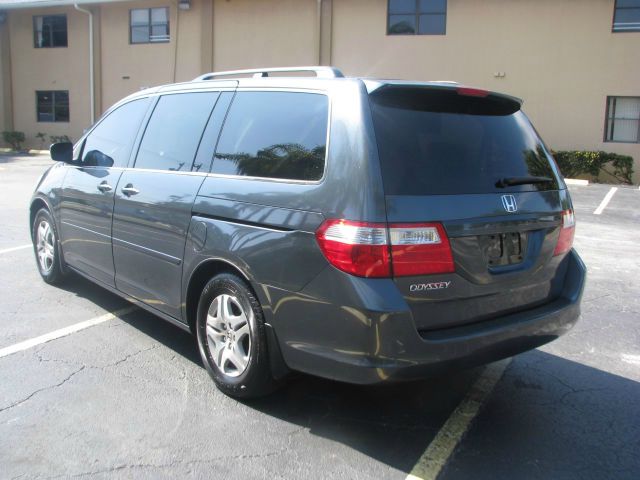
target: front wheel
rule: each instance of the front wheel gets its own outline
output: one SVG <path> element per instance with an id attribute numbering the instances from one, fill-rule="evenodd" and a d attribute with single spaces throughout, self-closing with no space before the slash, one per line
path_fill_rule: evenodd
<path id="1" fill-rule="evenodd" d="M 216 276 L 207 283 L 203 290 L 199 301 L 196 326 L 199 349 L 205 367 L 219 389 L 228 395 L 240 398 L 251 398 L 265 395 L 274 390 L 275 383 L 270 370 L 263 315 L 259 302 L 246 282 L 234 274 L 225 273 Z"/>
<path id="2" fill-rule="evenodd" d="M 53 219 L 49 211 L 43 208 L 37 212 L 32 228 L 32 235 L 34 250 L 36 257 L 39 272 L 44 281 L 50 284 L 58 284 L 63 279 L 64 275 L 61 265 L 61 261 L 57 243 L 57 233 Z"/>

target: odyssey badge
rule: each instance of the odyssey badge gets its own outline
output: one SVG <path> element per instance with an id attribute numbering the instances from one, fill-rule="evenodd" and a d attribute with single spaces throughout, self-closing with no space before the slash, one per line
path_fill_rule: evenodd
<path id="1" fill-rule="evenodd" d="M 446 289 L 451 285 L 451 281 L 444 281 L 442 282 L 437 282 L 422 284 L 414 284 L 410 285 L 410 291 L 415 292 Z"/>

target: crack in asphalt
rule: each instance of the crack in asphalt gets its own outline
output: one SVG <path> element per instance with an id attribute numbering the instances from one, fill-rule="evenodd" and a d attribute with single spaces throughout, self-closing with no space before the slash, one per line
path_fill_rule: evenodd
<path id="1" fill-rule="evenodd" d="M 64 379 L 59 383 L 38 389 L 33 392 L 26 397 L 12 404 L 7 406 L 0 409 L 0 413 L 18 406 L 21 405 L 29 400 L 39 393 L 48 390 L 54 389 L 59 387 L 63 385 L 70 380 L 77 374 L 84 370 L 85 370 L 85 366 L 81 366 L 81 367 L 73 372 Z"/>
<path id="2" fill-rule="evenodd" d="M 181 466 L 194 466 L 214 464 L 226 460 L 248 460 L 268 458 L 280 455 L 288 450 L 288 447 L 284 447 L 279 450 L 258 454 L 224 455 L 208 459 L 183 461 L 177 460 L 171 462 L 155 464 L 153 463 L 138 463 L 117 465 L 112 467 L 69 475 L 70 474 L 66 474 L 44 477 L 48 480 L 63 478 L 79 478 L 127 470 L 146 469 L 169 469 Z"/>
<path id="3" fill-rule="evenodd" d="M 54 362 L 61 363 L 72 366 L 75 365 L 80 365 L 78 369 L 75 370 L 60 382 L 56 384 L 40 388 L 32 392 L 24 398 L 4 407 L 0 408 L 0 413 L 21 405 L 28 401 L 41 392 L 58 388 L 65 384 L 75 376 L 81 372 L 89 369 L 102 370 L 115 367 L 127 361 L 132 358 L 141 354 L 155 349 L 160 346 L 157 344 L 149 348 L 141 349 L 122 358 L 112 363 L 101 366 L 82 364 L 65 360 L 44 358 L 40 353 L 41 349 L 34 352 L 35 356 L 38 358 L 39 362 Z"/>

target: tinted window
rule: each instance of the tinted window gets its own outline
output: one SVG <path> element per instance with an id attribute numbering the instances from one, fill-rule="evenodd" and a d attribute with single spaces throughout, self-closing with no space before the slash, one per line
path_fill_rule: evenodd
<path id="1" fill-rule="evenodd" d="M 180 171 L 190 171 L 202 134 L 219 94 L 211 92 L 203 93 L 173 94 L 161 97 L 156 106 L 146 129 L 136 159 L 135 168 L 141 168 Z"/>
<path id="2" fill-rule="evenodd" d="M 85 142 L 82 161 L 85 165 L 94 166 L 110 166 L 123 167 L 127 165 L 131 147 L 147 109 L 149 100 L 145 98 L 132 101 L 121 106 L 112 112 L 100 122 L 88 136 Z"/>
<path id="3" fill-rule="evenodd" d="M 236 95 L 225 123 L 218 145 L 213 166 L 213 173 L 295 180 L 313 181 L 321 178 L 324 170 L 328 113 L 328 100 L 325 95 L 301 93 L 279 92 L 243 92 Z"/>
<path id="4" fill-rule="evenodd" d="M 516 102 L 498 97 L 481 98 L 458 95 L 456 91 L 401 89 L 392 89 L 371 95 L 373 118 L 383 175 L 385 193 L 389 195 L 411 195 L 481 193 L 513 191 L 527 191 L 558 188 L 557 180 L 544 146 Z M 502 179 L 527 176 L 548 177 L 552 181 L 544 183 L 509 186 L 501 188 L 496 185 Z"/>

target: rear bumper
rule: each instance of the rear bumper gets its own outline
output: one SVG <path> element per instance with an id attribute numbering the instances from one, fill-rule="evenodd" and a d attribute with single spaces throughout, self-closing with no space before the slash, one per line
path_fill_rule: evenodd
<path id="1" fill-rule="evenodd" d="M 374 384 L 388 381 L 417 379 L 437 374 L 447 370 L 464 368 L 493 361 L 520 353 L 550 342 L 570 330 L 579 318 L 581 298 L 586 278 L 586 267 L 573 249 L 566 257 L 567 267 L 562 295 L 554 301 L 536 308 L 465 326 L 419 333 L 404 300 L 383 279 L 374 281 L 345 276 L 319 279 L 299 294 L 271 291 L 269 297 L 276 306 L 265 312 L 277 335 L 285 363 L 292 369 L 332 379 L 359 384 Z M 337 295 L 342 299 L 343 306 L 323 300 Z M 366 299 L 369 308 L 351 307 L 358 300 Z M 325 273 L 330 277 L 335 274 L 330 271 Z M 333 278 L 333 283 L 325 284 Z"/>

